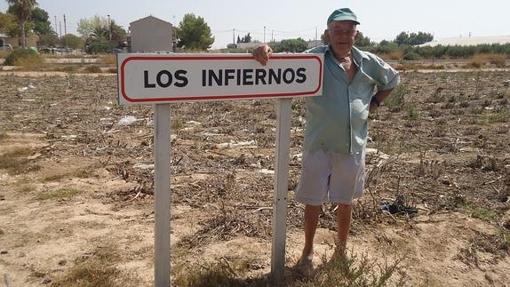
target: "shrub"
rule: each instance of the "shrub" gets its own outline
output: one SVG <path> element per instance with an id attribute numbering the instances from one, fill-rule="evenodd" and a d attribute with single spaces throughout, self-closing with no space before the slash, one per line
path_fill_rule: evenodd
<path id="1" fill-rule="evenodd" d="M 91 66 L 87 66 L 85 69 L 86 72 L 91 73 L 102 73 L 102 71 L 100 67 L 93 65 Z"/>
<path id="2" fill-rule="evenodd" d="M 112 54 L 110 54 L 102 56 L 99 60 L 100 63 L 110 65 L 115 65 L 116 63 L 116 55 Z"/>
<path id="3" fill-rule="evenodd" d="M 16 49 L 7 56 L 4 63 L 5 65 L 14 66 L 19 66 L 28 67 L 37 66 L 43 63 L 43 58 L 35 51 L 31 49 Z"/>

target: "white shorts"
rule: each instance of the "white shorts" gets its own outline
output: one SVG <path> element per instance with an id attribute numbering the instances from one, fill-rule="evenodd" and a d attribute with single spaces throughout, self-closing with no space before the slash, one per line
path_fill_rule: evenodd
<path id="1" fill-rule="evenodd" d="M 312 152 L 303 152 L 303 158 L 302 169 L 300 181 L 296 190 L 295 199 L 299 202 L 310 205 L 320 205 L 326 202 L 348 204 L 352 204 L 353 199 L 359 197 L 363 194 L 365 175 L 364 169 L 365 165 L 365 156 L 364 152 L 357 154 L 342 154 L 326 152 L 320 150 Z"/>

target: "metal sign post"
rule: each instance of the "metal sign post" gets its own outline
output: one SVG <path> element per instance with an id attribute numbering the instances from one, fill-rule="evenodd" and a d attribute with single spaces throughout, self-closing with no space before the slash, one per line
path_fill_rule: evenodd
<path id="1" fill-rule="evenodd" d="M 117 54 L 118 78 L 118 99 L 120 104 L 154 104 L 155 133 L 154 137 L 155 187 L 155 287 L 170 287 L 170 203 L 171 199 L 170 180 L 170 102 L 178 102 L 272 98 L 279 99 L 276 106 L 278 121 L 275 167 L 272 252 L 271 269 L 273 281 L 276 285 L 280 285 L 284 278 L 289 152 L 291 119 L 291 97 L 317 96 L 322 91 L 323 55 L 297 54 L 275 55 L 267 66 L 262 66 L 249 54 Z"/>

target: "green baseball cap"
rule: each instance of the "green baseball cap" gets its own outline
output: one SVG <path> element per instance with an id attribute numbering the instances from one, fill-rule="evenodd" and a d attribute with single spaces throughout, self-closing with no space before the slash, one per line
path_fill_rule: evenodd
<path id="1" fill-rule="evenodd" d="M 357 23 L 355 24 L 360 24 L 357 19 L 356 15 L 351 9 L 347 8 L 341 8 L 332 12 L 330 16 L 328 17 L 327 22 L 328 26 L 331 22 L 336 21 L 351 21 Z"/>

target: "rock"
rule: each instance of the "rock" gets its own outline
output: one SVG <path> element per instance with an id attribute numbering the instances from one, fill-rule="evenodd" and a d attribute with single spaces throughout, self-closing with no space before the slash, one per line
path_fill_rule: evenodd
<path id="1" fill-rule="evenodd" d="M 63 266 L 66 265 L 67 261 L 64 259 L 63 259 L 59 261 L 58 264 L 59 266 Z"/>
<path id="2" fill-rule="evenodd" d="M 0 251 L 0 253 L 1 255 L 8 254 L 8 251 L 7 250 L 4 250 Z"/>

